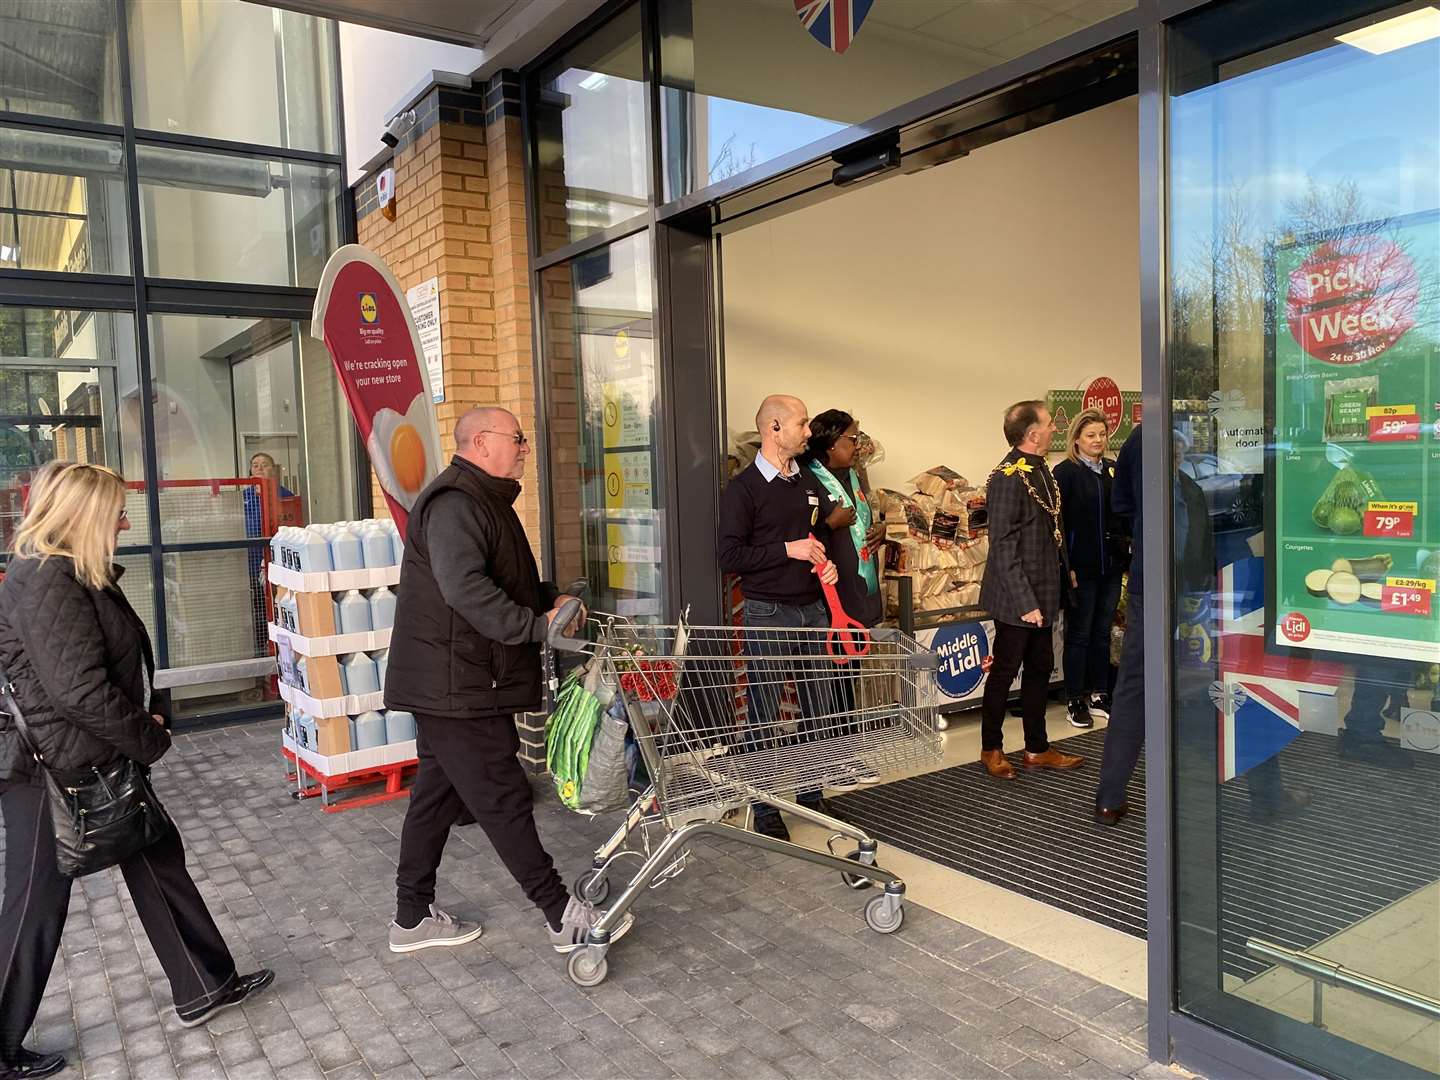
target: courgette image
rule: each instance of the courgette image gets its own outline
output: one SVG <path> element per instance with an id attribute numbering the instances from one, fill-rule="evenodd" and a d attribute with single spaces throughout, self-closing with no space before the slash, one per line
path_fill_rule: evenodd
<path id="1" fill-rule="evenodd" d="M 1345 605 L 1354 604 L 1360 600 L 1362 593 L 1362 585 L 1358 577 L 1351 573 L 1339 571 L 1332 572 L 1326 583 L 1325 591 L 1334 602 Z"/>

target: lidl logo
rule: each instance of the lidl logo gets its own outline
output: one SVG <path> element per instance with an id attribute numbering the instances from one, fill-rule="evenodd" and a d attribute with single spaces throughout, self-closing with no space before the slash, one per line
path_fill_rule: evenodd
<path id="1" fill-rule="evenodd" d="M 375 294 L 367 292 L 360 294 L 360 314 L 365 323 L 372 324 L 378 321 L 378 304 Z"/>

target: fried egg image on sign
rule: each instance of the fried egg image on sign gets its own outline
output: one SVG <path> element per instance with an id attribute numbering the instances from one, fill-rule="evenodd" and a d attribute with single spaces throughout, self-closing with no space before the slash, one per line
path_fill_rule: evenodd
<path id="1" fill-rule="evenodd" d="M 367 449 L 381 486 L 407 510 L 411 509 L 421 491 L 436 474 L 435 463 L 431 460 L 426 448 L 434 443 L 431 414 L 423 392 L 416 395 L 403 415 L 390 408 L 382 408 L 375 414 Z"/>

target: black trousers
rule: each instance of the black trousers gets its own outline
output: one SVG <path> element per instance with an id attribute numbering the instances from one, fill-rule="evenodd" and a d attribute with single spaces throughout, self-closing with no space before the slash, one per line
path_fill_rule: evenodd
<path id="1" fill-rule="evenodd" d="M 1126 627 L 1109 720 L 1106 728 L 1099 783 L 1096 794 L 1096 807 L 1114 810 L 1125 802 L 1126 790 L 1144 746 L 1145 724 L 1144 651 L 1144 596 L 1131 594 L 1126 613 Z"/>
<path id="2" fill-rule="evenodd" d="M 6 840 L 4 900 L 0 918 L 0 1063 L 13 1062 L 39 1008 L 60 943 L 73 880 L 58 873 L 47 791 L 38 783 L 15 782 L 3 785 L 0 795 Z M 201 1008 L 230 989 L 236 977 L 234 961 L 187 868 L 179 831 L 172 833 L 119 865 L 139 918 L 167 976 L 175 1004 L 181 1011 Z"/>
<path id="3" fill-rule="evenodd" d="M 530 900 L 551 920 L 558 921 L 570 897 L 539 837 L 534 819 L 532 787 L 517 757 L 519 740 L 512 715 L 493 715 L 456 719 L 417 715 L 418 768 L 403 827 L 396 883 L 399 915 L 407 920 L 423 913 L 434 902 L 436 877 L 450 829 L 467 809 L 486 834 L 503 864 Z"/>
<path id="4" fill-rule="evenodd" d="M 1025 747 L 1028 752 L 1041 753 L 1049 748 L 1045 716 L 1050 676 L 1054 666 L 1052 628 L 1012 624 L 996 621 L 992 666 L 987 676 L 982 701 L 982 751 L 1003 749 L 1003 726 L 1010 687 L 1017 673 L 1021 675 L 1021 701 Z"/>

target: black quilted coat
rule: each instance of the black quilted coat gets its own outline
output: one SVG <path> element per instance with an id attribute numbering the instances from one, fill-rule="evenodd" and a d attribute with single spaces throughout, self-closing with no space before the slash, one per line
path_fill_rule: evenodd
<path id="1" fill-rule="evenodd" d="M 146 684 L 153 686 L 154 661 L 146 628 L 116 584 L 97 591 L 76 578 L 71 560 L 55 556 L 48 559 L 11 559 L 0 592 L 0 660 L 14 685 L 16 698 L 49 768 L 62 775 L 106 763 L 122 755 L 147 765 L 156 761 L 170 748 L 170 734 L 152 719 L 153 712 L 168 718 L 167 694 L 156 693 L 146 702 Z M 0 781 L 39 780 L 39 775 L 7 716 L 0 714 Z M 115 582 L 124 569 L 115 567 Z"/>

